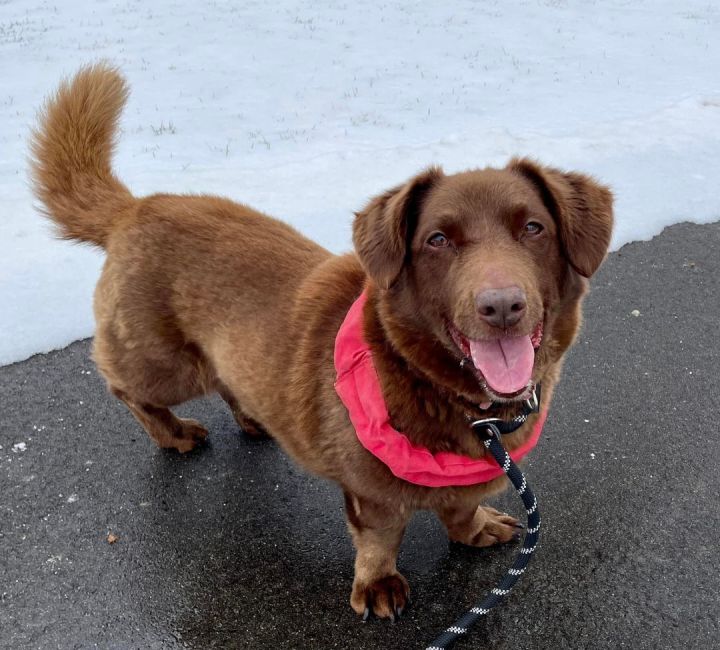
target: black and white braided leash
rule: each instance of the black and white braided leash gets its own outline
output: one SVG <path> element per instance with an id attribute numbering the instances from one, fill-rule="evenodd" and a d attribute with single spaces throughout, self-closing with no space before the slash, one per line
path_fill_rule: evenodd
<path id="1" fill-rule="evenodd" d="M 471 425 L 474 432 L 482 439 L 483 443 L 498 464 L 503 470 L 521 498 L 527 512 L 527 526 L 523 544 L 514 562 L 503 578 L 477 606 L 471 608 L 452 625 L 444 630 L 425 650 L 445 650 L 451 648 L 457 640 L 466 635 L 471 627 L 482 617 L 486 615 L 506 597 L 519 578 L 524 572 L 538 544 L 540 526 L 541 524 L 537 501 L 522 472 L 514 463 L 504 448 L 500 439 L 502 434 L 514 431 L 526 421 L 529 414 L 539 412 L 539 385 L 537 391 L 524 405 L 524 412 L 509 422 L 494 418 L 473 421 Z"/>

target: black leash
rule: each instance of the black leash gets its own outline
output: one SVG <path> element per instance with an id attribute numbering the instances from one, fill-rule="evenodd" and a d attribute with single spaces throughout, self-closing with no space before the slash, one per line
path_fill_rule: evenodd
<path id="1" fill-rule="evenodd" d="M 519 578 L 524 572 L 538 544 L 540 525 L 540 518 L 537 501 L 522 472 L 514 463 L 504 448 L 500 439 L 502 434 L 514 431 L 524 424 L 530 414 L 539 412 L 539 404 L 540 386 L 524 404 L 523 413 L 508 422 L 495 417 L 473 421 L 471 426 L 495 460 L 505 473 L 521 498 L 527 512 L 527 526 L 523 544 L 514 562 L 503 578 L 477 606 L 471 608 L 452 625 L 444 630 L 425 650 L 445 650 L 451 648 L 457 640 L 467 634 L 471 626 L 495 607 L 507 596 Z"/>

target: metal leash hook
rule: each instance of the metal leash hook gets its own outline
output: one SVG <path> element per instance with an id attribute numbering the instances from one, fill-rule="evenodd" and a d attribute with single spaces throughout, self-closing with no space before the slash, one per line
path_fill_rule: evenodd
<path id="1" fill-rule="evenodd" d="M 501 432 L 498 427 L 503 421 L 495 418 L 474 421 L 471 426 L 495 460 L 505 473 L 522 500 L 527 514 L 527 526 L 523 544 L 513 564 L 507 571 L 504 577 L 478 605 L 470 609 L 453 624 L 441 633 L 425 650 L 445 650 L 451 648 L 456 641 L 467 634 L 471 626 L 497 606 L 510 591 L 525 570 L 538 544 L 540 525 L 541 524 L 537 501 L 522 472 L 514 463 L 500 441 Z M 526 402 L 525 409 L 536 413 L 539 409 L 538 398 L 534 391 L 532 397 Z"/>

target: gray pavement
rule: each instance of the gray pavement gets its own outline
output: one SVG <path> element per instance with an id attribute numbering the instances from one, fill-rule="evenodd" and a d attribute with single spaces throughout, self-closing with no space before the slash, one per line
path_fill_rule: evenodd
<path id="1" fill-rule="evenodd" d="M 485 592 L 513 559 L 515 547 L 475 550 L 449 544 L 439 522 L 426 512 L 414 518 L 401 549 L 399 565 L 413 588 L 413 603 L 400 623 L 358 622 L 348 605 L 353 553 L 343 520 L 339 489 L 296 468 L 270 440 L 253 441 L 238 433 L 230 414 L 218 399 L 196 401 L 179 409 L 209 425 L 212 441 L 206 448 L 185 457 L 157 450 L 124 407 L 109 396 L 89 357 L 89 341 L 0 369 L 0 644 L 3 648 L 421 648 Z M 544 521 L 542 545 L 528 571 L 505 604 L 485 620 L 458 648 L 527 649 L 562 648 L 716 648 L 720 638 L 720 570 L 718 537 L 720 478 L 720 345 L 720 224 L 699 226 L 684 224 L 672 227 L 651 242 L 630 244 L 611 256 L 595 280 L 581 338 L 571 353 L 543 438 L 525 468 L 538 497 Z M 511 512 L 522 512 L 518 499 L 509 493 L 496 502 Z M 109 545 L 108 532 L 119 538 Z"/>

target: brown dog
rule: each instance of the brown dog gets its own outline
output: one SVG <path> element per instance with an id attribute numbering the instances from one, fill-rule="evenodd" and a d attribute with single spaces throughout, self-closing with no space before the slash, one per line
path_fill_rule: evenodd
<path id="1" fill-rule="evenodd" d="M 465 487 L 426 487 L 401 480 L 361 445 L 334 388 L 333 353 L 336 335 L 351 305 L 365 288 L 368 298 L 363 313 L 363 328 L 393 425 L 417 445 L 479 459 L 485 451 L 468 426 L 468 417 L 513 417 L 534 383 L 542 382 L 544 409 L 549 404 L 565 353 L 577 333 L 587 281 L 605 258 L 612 227 L 612 193 L 586 176 L 543 167 L 529 160 L 513 160 L 503 169 L 483 169 L 447 176 L 434 167 L 373 199 L 356 217 L 353 235 L 356 253 L 336 257 L 280 221 L 219 197 L 163 195 L 135 198 L 110 170 L 112 144 L 117 121 L 128 91 L 117 71 L 102 65 L 84 68 L 47 103 L 33 141 L 35 191 L 63 236 L 105 248 L 108 256 L 95 294 L 95 359 L 113 394 L 122 400 L 159 446 L 188 452 L 208 434 L 198 421 L 177 418 L 168 407 L 217 390 L 229 404 L 241 428 L 253 432 L 265 430 L 307 469 L 337 481 L 344 489 L 348 523 L 357 552 L 351 604 L 355 612 L 394 618 L 407 603 L 408 584 L 396 568 L 396 554 L 408 519 L 417 508 L 437 511 L 453 540 L 481 547 L 513 539 L 516 520 L 479 503 L 504 485 L 504 478 Z M 535 417 L 503 441 L 511 450 L 527 440 Z"/>

